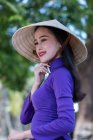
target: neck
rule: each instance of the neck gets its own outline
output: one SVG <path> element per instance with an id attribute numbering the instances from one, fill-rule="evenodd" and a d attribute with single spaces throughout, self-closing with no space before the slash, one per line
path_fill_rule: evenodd
<path id="1" fill-rule="evenodd" d="M 56 59 L 57 58 L 59 58 L 63 56 L 58 56 L 53 58 L 47 63 L 50 65 L 52 61 Z"/>

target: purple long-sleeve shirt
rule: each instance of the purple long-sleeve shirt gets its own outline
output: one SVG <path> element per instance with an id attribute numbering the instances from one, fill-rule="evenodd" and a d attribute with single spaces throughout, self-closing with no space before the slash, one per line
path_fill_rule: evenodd
<path id="1" fill-rule="evenodd" d="M 24 103 L 20 117 L 21 122 L 24 124 L 32 123 L 31 124 L 31 132 L 34 137 L 35 140 L 71 140 L 69 133 L 70 133 L 74 130 L 75 124 L 75 116 L 73 100 L 74 88 L 74 80 L 69 70 L 65 67 L 64 62 L 63 62 L 61 57 L 59 58 L 57 58 L 51 62 L 50 67 L 50 71 L 51 73 L 49 75 L 40 86 L 33 94 L 32 97 L 32 101 L 30 101 L 30 93 L 29 93 L 24 102 Z"/>

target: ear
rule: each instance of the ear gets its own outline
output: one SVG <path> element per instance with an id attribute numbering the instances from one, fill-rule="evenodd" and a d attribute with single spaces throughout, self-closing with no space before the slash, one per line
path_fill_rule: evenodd
<path id="1" fill-rule="evenodd" d="M 63 45 L 59 44 L 59 47 L 62 48 L 62 46 Z"/>
<path id="2" fill-rule="evenodd" d="M 59 48 L 60 54 L 63 50 L 63 47 L 60 43 Z"/>

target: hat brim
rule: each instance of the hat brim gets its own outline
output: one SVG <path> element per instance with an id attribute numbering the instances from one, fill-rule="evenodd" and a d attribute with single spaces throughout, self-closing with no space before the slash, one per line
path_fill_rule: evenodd
<path id="1" fill-rule="evenodd" d="M 14 34 L 12 38 L 12 42 L 14 47 L 17 51 L 20 54 L 29 60 L 35 62 L 35 63 L 39 63 L 40 62 L 39 58 L 32 52 L 35 50 L 34 39 L 34 31 L 35 27 L 40 26 L 49 26 L 57 28 L 61 30 L 63 30 L 69 33 L 71 37 L 70 38 L 69 43 L 72 48 L 73 54 L 74 54 L 75 62 L 76 64 L 80 64 L 82 62 L 87 58 L 87 53 L 88 55 L 87 49 L 85 45 L 81 40 L 79 37 L 78 37 L 73 33 L 65 26 L 59 22 L 55 19 L 53 20 L 51 20 L 37 23 L 26 26 L 23 27 L 17 30 Z"/>

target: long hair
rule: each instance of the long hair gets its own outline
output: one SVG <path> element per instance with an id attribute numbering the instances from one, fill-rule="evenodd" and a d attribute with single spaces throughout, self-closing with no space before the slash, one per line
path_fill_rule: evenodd
<path id="1" fill-rule="evenodd" d="M 78 102 L 82 100 L 85 96 L 86 94 L 81 91 L 82 84 L 81 83 L 80 75 L 77 67 L 75 63 L 73 51 L 69 43 L 69 41 L 64 47 L 63 45 L 62 57 L 62 59 L 66 67 L 71 73 L 74 79 L 74 91 L 73 100 L 74 102 Z M 68 33 L 64 31 L 53 27 L 43 26 L 44 27 L 48 29 L 54 34 L 56 38 L 59 42 L 62 46 L 66 40 L 69 34 Z M 36 27 L 35 30 L 36 31 L 40 26 L 38 27 Z"/>

